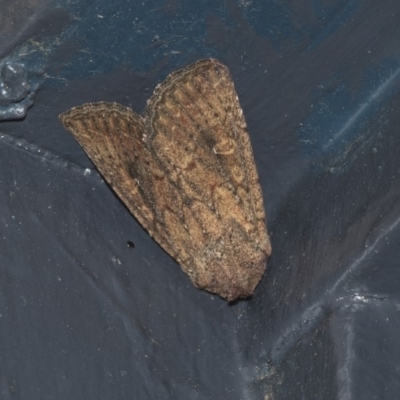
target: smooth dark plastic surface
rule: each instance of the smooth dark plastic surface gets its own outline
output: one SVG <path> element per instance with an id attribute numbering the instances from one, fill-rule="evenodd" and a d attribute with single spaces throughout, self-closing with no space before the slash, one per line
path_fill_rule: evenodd
<path id="1" fill-rule="evenodd" d="M 397 399 L 400 392 L 400 265 L 400 155 L 400 45 L 399 3 L 395 1 L 198 1 L 42 1 L 35 2 L 3 0 L 0 16 L 0 266 L 0 398 L 17 400 L 78 399 L 262 399 L 266 400 L 341 399 Z M 171 72 L 205 56 L 218 58 L 230 68 L 246 118 L 262 185 L 273 249 L 267 272 L 252 298 L 232 304 L 194 288 L 176 263 L 146 233 L 101 178 L 79 145 L 58 121 L 58 113 L 88 101 L 117 101 L 141 113 L 155 86 Z"/>

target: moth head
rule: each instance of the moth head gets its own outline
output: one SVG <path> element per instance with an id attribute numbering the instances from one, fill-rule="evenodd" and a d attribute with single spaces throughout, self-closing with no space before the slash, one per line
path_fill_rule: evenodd
<path id="1" fill-rule="evenodd" d="M 229 301 L 233 301 L 242 298 L 246 298 L 252 295 L 255 289 L 259 283 L 264 273 L 268 256 L 267 252 L 250 242 L 245 241 L 242 234 L 241 241 L 237 241 L 238 237 L 229 232 L 226 238 L 222 238 L 214 242 L 209 248 L 205 249 L 204 261 L 198 270 L 199 272 L 193 279 L 197 287 L 219 295 Z"/>

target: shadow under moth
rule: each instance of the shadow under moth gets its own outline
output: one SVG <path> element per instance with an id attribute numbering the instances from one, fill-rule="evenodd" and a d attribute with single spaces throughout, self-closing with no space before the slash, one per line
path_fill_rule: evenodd
<path id="1" fill-rule="evenodd" d="M 157 86 L 142 117 L 120 104 L 103 102 L 83 104 L 59 115 L 63 126 L 73 134 L 103 176 L 130 211 L 161 247 L 177 261 L 196 287 L 215 293 L 230 301 L 250 296 L 261 279 L 271 252 L 270 240 L 267 233 L 262 195 L 245 120 L 228 68 L 215 59 L 205 59 L 170 74 L 165 81 Z"/>

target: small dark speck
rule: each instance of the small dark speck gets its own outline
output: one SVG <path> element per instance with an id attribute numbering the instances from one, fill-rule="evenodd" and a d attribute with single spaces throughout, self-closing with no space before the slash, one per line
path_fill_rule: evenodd
<path id="1" fill-rule="evenodd" d="M 136 247 L 135 246 L 133 242 L 131 241 L 127 241 L 127 247 L 132 248 Z"/>

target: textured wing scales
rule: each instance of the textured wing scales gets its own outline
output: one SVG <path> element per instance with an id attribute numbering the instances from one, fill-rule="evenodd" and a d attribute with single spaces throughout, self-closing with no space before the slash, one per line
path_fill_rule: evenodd
<path id="1" fill-rule="evenodd" d="M 173 253 L 168 237 L 165 233 L 163 220 L 160 216 L 160 212 L 155 205 L 154 198 L 157 194 L 153 183 L 157 181 L 157 190 L 164 192 L 164 198 L 168 196 L 171 188 L 162 171 L 157 166 L 145 145 L 145 130 L 143 120 L 130 109 L 115 103 L 98 102 L 100 103 L 89 103 L 79 107 L 75 107 L 59 116 L 63 125 L 72 133 L 104 177 L 128 208 L 152 236 L 156 235 L 167 252 Z"/>
<path id="2" fill-rule="evenodd" d="M 227 230 L 235 230 L 237 244 L 231 243 L 231 258 L 236 256 L 233 246 L 241 246 L 241 253 L 246 253 L 250 260 L 254 257 L 254 253 L 261 252 L 264 265 L 260 267 L 258 273 L 265 268 L 265 255 L 270 253 L 270 246 L 265 226 L 265 217 L 258 177 L 242 111 L 229 72 L 225 66 L 215 60 L 203 60 L 181 71 L 170 75 L 165 82 L 158 86 L 147 107 L 146 123 L 149 134 L 149 147 L 170 180 L 171 184 L 179 188 L 180 204 L 171 212 L 184 214 L 184 219 L 190 218 L 196 222 L 188 225 L 188 233 L 199 238 L 189 243 L 190 253 L 196 256 L 189 260 L 197 265 L 196 271 L 201 273 L 191 276 L 195 283 L 210 290 L 210 286 L 215 284 L 221 290 L 221 281 L 229 282 L 226 287 L 232 285 L 232 278 L 240 281 L 240 275 L 246 280 L 249 274 L 243 274 L 243 264 L 236 267 L 228 260 L 215 266 L 218 270 L 210 273 L 213 258 L 219 253 L 228 251 L 229 246 L 225 237 Z M 243 282 L 236 282 L 241 287 L 238 291 L 243 290 Z M 244 285 L 254 285 L 245 281 Z M 204 281 L 203 276 L 210 278 Z"/>
<path id="3" fill-rule="evenodd" d="M 170 74 L 166 81 L 157 87 L 148 103 L 145 117 L 141 117 L 129 109 L 114 103 L 92 103 L 74 108 L 60 116 L 62 124 L 72 132 L 102 174 L 132 213 L 161 246 L 177 260 L 196 286 L 218 294 L 229 300 L 250 295 L 262 277 L 271 250 L 265 224 L 265 218 L 260 186 L 244 118 L 228 69 L 216 60 L 209 59 L 200 61 L 180 71 Z"/>

